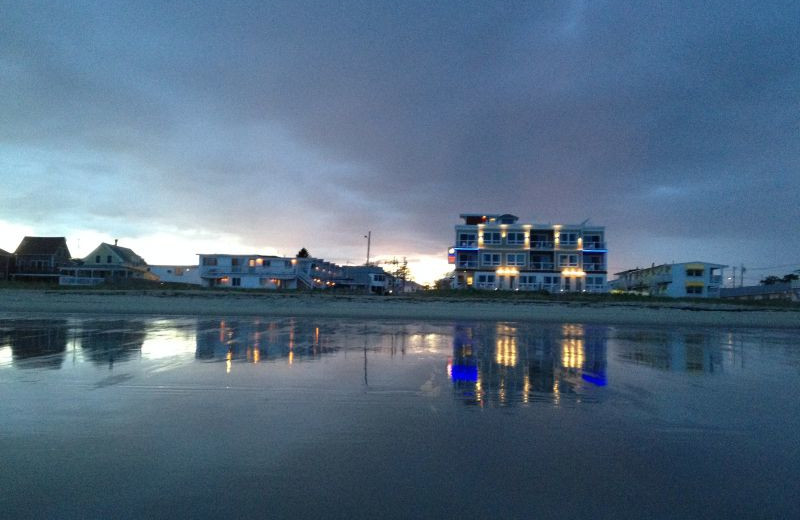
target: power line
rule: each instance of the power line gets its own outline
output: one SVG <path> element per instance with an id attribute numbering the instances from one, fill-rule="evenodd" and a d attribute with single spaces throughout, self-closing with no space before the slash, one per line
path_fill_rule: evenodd
<path id="1" fill-rule="evenodd" d="M 765 267 L 747 267 L 747 271 L 758 271 L 775 269 L 791 267 L 800 266 L 800 264 L 796 263 L 792 264 L 787 264 L 775 266 Z"/>

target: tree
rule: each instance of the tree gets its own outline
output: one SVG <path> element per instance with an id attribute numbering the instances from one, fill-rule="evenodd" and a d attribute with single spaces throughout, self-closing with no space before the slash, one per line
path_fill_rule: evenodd
<path id="1" fill-rule="evenodd" d="M 796 281 L 796 280 L 800 279 L 800 275 L 799 277 L 798 274 L 791 273 L 784 276 L 781 281 L 786 282 Z"/>
<path id="2" fill-rule="evenodd" d="M 770 275 L 760 281 L 761 286 L 762 285 L 772 285 L 778 283 L 779 283 L 783 280 L 780 277 L 772 275 Z"/>
<path id="3" fill-rule="evenodd" d="M 304 247 L 297 253 L 296 257 L 299 258 L 307 258 L 310 256 L 308 250 Z"/>

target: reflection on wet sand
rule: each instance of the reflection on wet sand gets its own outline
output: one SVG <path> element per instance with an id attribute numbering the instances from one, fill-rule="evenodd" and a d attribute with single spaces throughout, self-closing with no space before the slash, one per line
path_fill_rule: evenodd
<path id="1" fill-rule="evenodd" d="M 60 369 L 63 363 L 67 347 L 68 329 L 67 321 L 62 319 L 51 320 L 34 319 L 30 320 L 0 320 L 0 344 L 6 344 L 11 351 L 11 360 L 14 367 L 26 369 L 35 368 Z"/>
<path id="2" fill-rule="evenodd" d="M 257 363 L 284 359 L 291 364 L 297 361 L 317 359 L 324 355 L 336 352 L 340 347 L 332 344 L 328 337 L 334 326 L 317 324 L 306 320 L 299 322 L 293 319 L 268 320 L 256 319 L 245 320 L 198 320 L 196 338 L 197 345 L 196 358 L 206 360 L 225 360 L 229 371 L 233 361 L 242 361 Z"/>
<path id="3" fill-rule="evenodd" d="M 606 347 L 607 327 L 568 324 L 557 327 L 544 327 L 532 325 L 475 323 L 456 325 L 453 336 L 453 356 L 447 368 L 456 396 L 468 404 L 481 405 L 505 405 L 543 401 L 559 404 L 564 395 L 569 395 L 572 402 L 587 401 L 587 388 L 606 385 Z"/>
<path id="4" fill-rule="evenodd" d="M 674 331 L 633 330 L 633 331 L 619 331 L 614 338 L 618 358 L 628 363 L 642 365 L 661 370 L 712 373 L 722 371 L 725 365 L 732 366 L 737 364 L 736 351 L 732 348 L 728 350 L 729 356 L 725 359 L 723 348 L 726 344 L 722 334 L 718 332 Z"/>
<path id="5" fill-rule="evenodd" d="M 140 354 L 147 332 L 147 327 L 144 321 L 121 319 L 119 320 L 89 320 L 82 322 L 80 328 L 76 330 L 76 335 L 79 340 L 81 351 L 84 357 L 97 365 L 107 365 L 112 369 L 115 362 L 123 362 Z"/>

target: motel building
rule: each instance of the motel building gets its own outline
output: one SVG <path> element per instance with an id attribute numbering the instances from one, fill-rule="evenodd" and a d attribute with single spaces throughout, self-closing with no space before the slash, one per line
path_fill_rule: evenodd
<path id="1" fill-rule="evenodd" d="M 567 292 L 606 292 L 607 256 L 604 227 L 582 225 L 520 224 L 517 216 L 509 214 L 460 214 L 464 222 L 455 226 L 455 245 L 448 250 L 448 262 L 454 265 L 453 288 L 472 288 L 492 290 Z"/>
<path id="2" fill-rule="evenodd" d="M 341 276 L 340 267 L 324 260 L 315 258 L 287 258 L 274 256 L 258 255 L 199 254 L 199 277 L 201 285 L 207 287 L 222 287 L 246 289 L 325 289 L 335 286 L 334 278 Z"/>

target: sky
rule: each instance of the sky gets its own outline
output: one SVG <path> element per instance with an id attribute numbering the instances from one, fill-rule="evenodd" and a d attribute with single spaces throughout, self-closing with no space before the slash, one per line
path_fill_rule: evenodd
<path id="1" fill-rule="evenodd" d="M 610 273 L 654 263 L 699 260 L 748 267 L 745 283 L 800 268 L 800 2 L 783 2 L 427 1 L 85 2 L 25 2 L 0 0 L 0 248 L 13 251 L 24 235 L 66 236 L 73 256 L 85 256 L 102 241 L 118 239 L 153 264 L 197 263 L 197 252 L 294 254 L 303 246 L 313 255 L 341 263 L 364 263 L 368 230 L 372 232 L 372 258 L 407 257 L 417 281 L 427 282 L 447 272 L 446 256 L 460 213 L 514 213 L 524 222 L 573 224 L 585 221 L 606 226 Z"/>

